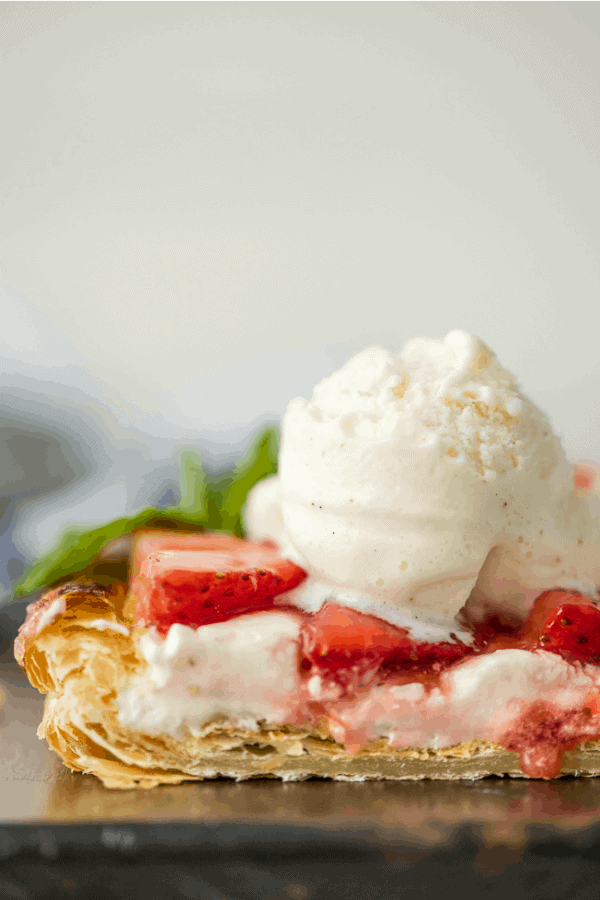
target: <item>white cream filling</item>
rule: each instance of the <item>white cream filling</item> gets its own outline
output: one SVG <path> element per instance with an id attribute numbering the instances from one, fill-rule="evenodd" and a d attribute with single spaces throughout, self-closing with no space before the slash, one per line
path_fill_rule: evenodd
<path id="1" fill-rule="evenodd" d="M 218 716 L 247 728 L 256 729 L 258 721 L 283 722 L 297 705 L 299 690 L 299 618 L 282 612 L 246 615 L 226 622 L 203 626 L 197 629 L 178 624 L 173 625 L 164 640 L 153 630 L 141 636 L 139 648 L 148 665 L 146 672 L 133 680 L 118 696 L 119 719 L 122 725 L 150 733 L 178 733 L 184 725 L 194 734 L 199 734 L 206 723 Z"/>

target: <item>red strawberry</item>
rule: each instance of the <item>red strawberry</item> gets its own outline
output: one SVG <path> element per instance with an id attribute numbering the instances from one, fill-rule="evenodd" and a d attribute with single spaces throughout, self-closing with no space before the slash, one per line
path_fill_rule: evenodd
<path id="1" fill-rule="evenodd" d="M 565 604 L 586 605 L 592 605 L 590 600 L 581 594 L 560 589 L 553 589 L 544 592 L 537 597 L 525 623 L 521 628 L 520 637 L 526 641 L 537 642 L 544 631 L 547 620 L 558 608 Z"/>
<path id="2" fill-rule="evenodd" d="M 332 603 L 327 603 L 303 628 L 304 669 L 320 675 L 326 683 L 332 681 L 349 691 L 368 683 L 377 675 L 379 679 L 389 680 L 399 676 L 435 677 L 443 667 L 473 652 L 473 648 L 458 642 L 449 641 L 433 643 L 415 641 L 406 630 L 369 615 Z"/>
<path id="3" fill-rule="evenodd" d="M 539 640 L 539 646 L 543 649 L 574 657 L 585 662 L 600 662 L 600 610 L 592 605 L 563 604 L 548 619 Z"/>
<path id="4" fill-rule="evenodd" d="M 334 603 L 326 603 L 316 615 L 302 629 L 304 667 L 335 681 L 348 689 L 355 688 L 371 679 L 383 661 L 405 644 L 409 651 L 412 644 L 408 637 L 408 632 L 374 617 Z"/>
<path id="5" fill-rule="evenodd" d="M 543 649 L 586 662 L 600 662 L 600 610 L 585 596 L 579 594 L 556 590 L 546 592 L 537 599 L 521 634 L 526 644 L 534 649 Z"/>
<path id="6" fill-rule="evenodd" d="M 210 534 L 166 535 L 141 537 L 136 548 L 131 593 L 136 600 L 135 619 L 137 623 L 154 624 L 162 634 L 174 623 L 196 626 L 227 620 L 243 613 L 272 607 L 274 597 L 297 586 L 307 575 L 295 564 L 280 557 L 275 549 L 265 543 L 251 543 L 228 535 Z"/>

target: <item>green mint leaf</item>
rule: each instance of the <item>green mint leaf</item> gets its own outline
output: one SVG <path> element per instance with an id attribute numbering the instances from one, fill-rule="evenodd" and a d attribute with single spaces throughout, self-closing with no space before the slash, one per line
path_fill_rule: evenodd
<path id="1" fill-rule="evenodd" d="M 109 541 L 131 532 L 162 512 L 154 508 L 148 508 L 133 516 L 120 518 L 110 523 L 92 529 L 74 528 L 64 532 L 54 549 L 24 571 L 14 587 L 14 596 L 21 597 L 47 586 L 62 578 L 80 571 L 91 563 L 100 551 Z"/>
<path id="2" fill-rule="evenodd" d="M 227 488 L 223 489 L 221 493 L 221 505 L 222 529 L 239 536 L 243 536 L 243 528 L 242 511 L 248 492 L 261 480 L 277 471 L 277 463 L 279 444 L 279 433 L 277 428 L 273 426 L 267 426 L 245 455 L 237 464 Z"/>
<path id="3" fill-rule="evenodd" d="M 92 564 L 104 546 L 110 541 L 133 532 L 140 527 L 182 527 L 188 530 L 221 530 L 243 536 L 242 510 L 249 490 L 261 479 L 277 471 L 278 431 L 277 427 L 269 426 L 260 434 L 232 472 L 211 478 L 204 474 L 199 455 L 191 450 L 181 452 L 180 463 L 181 504 L 169 509 L 146 508 L 131 516 L 122 517 L 111 522 L 91 529 L 83 527 L 66 530 L 53 549 L 25 570 L 14 586 L 14 597 L 23 597 L 81 572 Z"/>
<path id="4" fill-rule="evenodd" d="M 181 501 L 179 507 L 202 521 L 206 518 L 208 495 L 207 484 L 199 455 L 193 451 L 189 450 L 183 452 L 180 457 L 180 485 Z"/>

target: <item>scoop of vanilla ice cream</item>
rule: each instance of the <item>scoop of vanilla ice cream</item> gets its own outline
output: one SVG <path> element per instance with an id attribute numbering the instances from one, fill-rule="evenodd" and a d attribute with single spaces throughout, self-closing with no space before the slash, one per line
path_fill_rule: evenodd
<path id="1" fill-rule="evenodd" d="M 419 339 L 408 342 L 397 359 L 381 348 L 367 348 L 315 388 L 312 400 L 293 399 L 283 420 L 279 475 L 249 496 L 246 520 L 249 536 L 273 537 L 285 553 L 305 568 L 310 578 L 298 589 L 300 605 L 315 607 L 328 594 L 397 622 L 405 610 L 454 617 L 471 594 L 523 614 L 542 589 L 565 585 L 593 591 L 600 581 L 600 499 L 579 496 L 573 489 L 573 471 L 546 417 L 519 390 L 515 382 L 482 341 L 461 331 L 453 331 L 442 340 Z M 264 534 L 268 521 L 280 523 L 268 536 Z"/>

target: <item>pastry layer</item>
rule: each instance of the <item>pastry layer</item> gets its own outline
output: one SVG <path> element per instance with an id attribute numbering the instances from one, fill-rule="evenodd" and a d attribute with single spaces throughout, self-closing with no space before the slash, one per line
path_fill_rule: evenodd
<path id="1" fill-rule="evenodd" d="M 525 777 L 520 767 L 518 755 L 486 741 L 475 740 L 436 750 L 417 748 L 396 749 L 389 747 L 386 740 L 375 741 L 351 757 L 342 745 L 325 735 L 287 726 L 262 728 L 259 733 L 216 723 L 202 738 L 189 736 L 178 741 L 166 735 L 152 736 L 115 726 L 112 732 L 105 727 L 114 717 L 103 715 L 103 723 L 74 721 L 62 704 L 49 700 L 39 733 L 71 769 L 97 775 L 106 787 L 126 789 L 138 787 L 149 788 L 162 784 L 177 784 L 189 780 L 205 780 L 222 776 L 240 781 L 252 778 L 276 778 L 285 781 L 296 781 L 316 777 L 345 781 L 388 780 L 445 780 L 478 779 L 491 775 Z M 591 776 L 600 774 L 600 742 L 590 742 L 564 755 L 561 775 Z"/>

